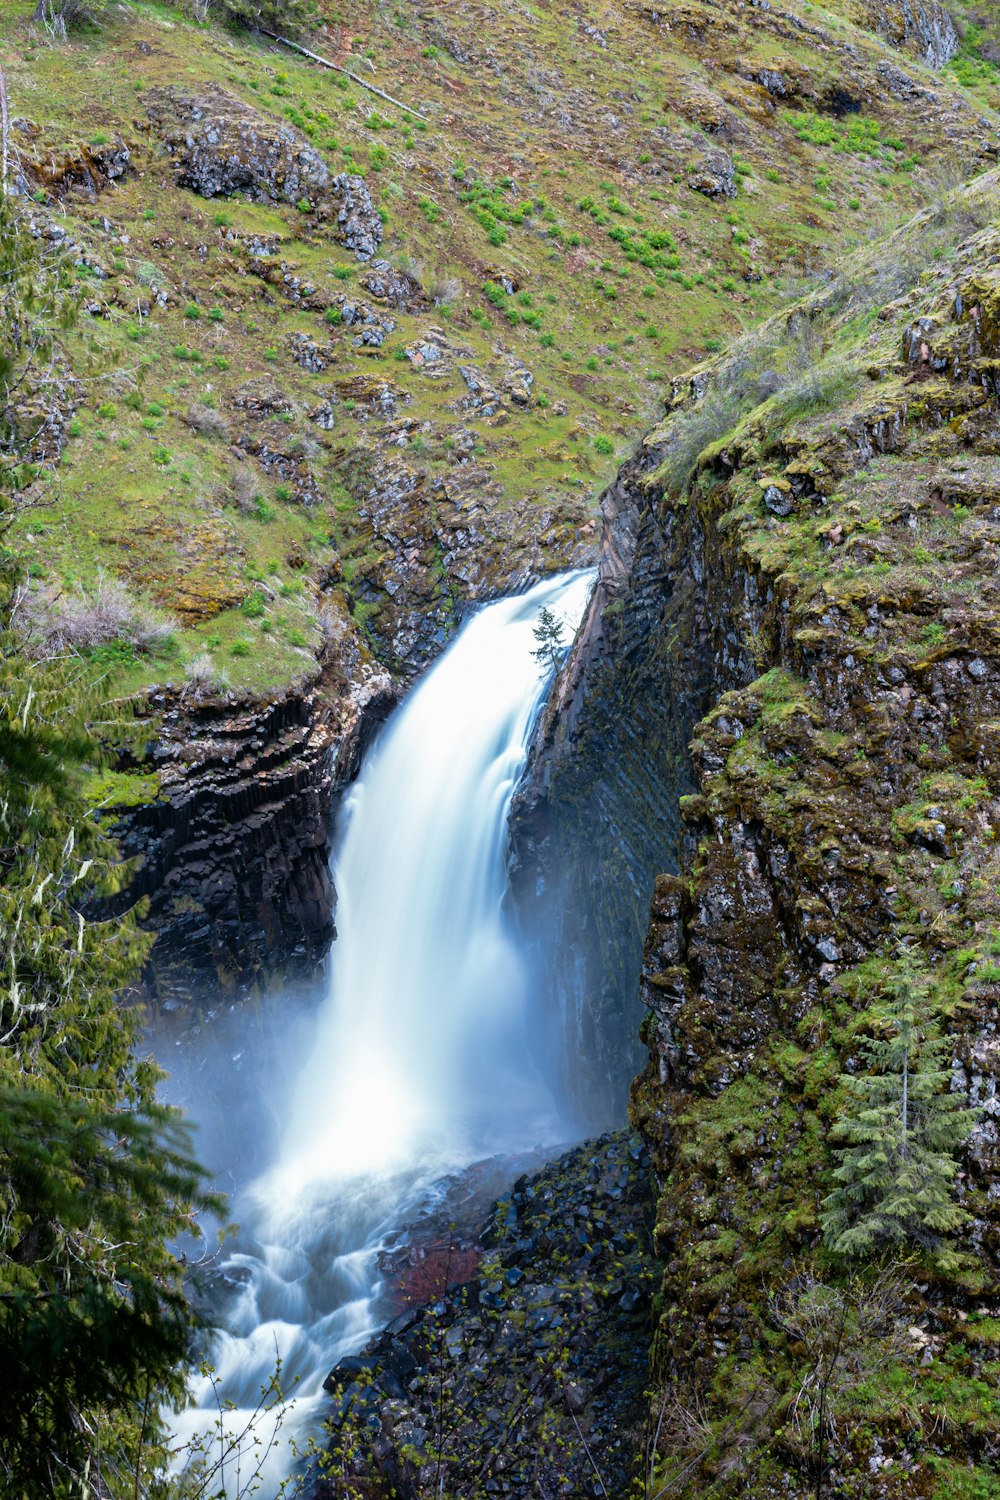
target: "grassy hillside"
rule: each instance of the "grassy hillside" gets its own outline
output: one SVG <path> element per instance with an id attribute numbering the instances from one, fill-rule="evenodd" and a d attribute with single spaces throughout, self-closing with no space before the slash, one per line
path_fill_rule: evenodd
<path id="1" fill-rule="evenodd" d="M 112 576 L 175 626 L 148 652 L 122 647 L 134 686 L 198 671 L 262 689 L 307 671 L 326 641 L 359 633 L 394 670 L 415 670 L 450 628 L 458 605 L 588 556 L 595 537 L 595 497 L 662 401 L 669 374 L 753 324 L 862 237 L 891 226 L 996 158 L 1000 82 L 992 24 L 966 5 L 959 54 L 936 74 L 874 4 L 792 0 L 779 11 L 728 4 L 522 3 L 387 9 L 349 0 L 315 34 L 316 49 L 420 112 L 421 119 L 265 39 L 196 24 L 179 7 L 141 2 L 64 43 L 31 28 L 28 4 L 6 7 L 0 54 L 8 79 L 20 176 L 39 230 L 65 245 L 87 311 L 68 342 L 54 403 L 60 408 L 19 534 L 39 590 L 67 595 Z M 179 183 L 177 140 L 191 103 L 233 121 L 287 129 L 286 151 L 312 146 L 332 172 L 362 175 L 380 217 L 389 282 L 356 257 L 313 197 L 202 196 Z"/>

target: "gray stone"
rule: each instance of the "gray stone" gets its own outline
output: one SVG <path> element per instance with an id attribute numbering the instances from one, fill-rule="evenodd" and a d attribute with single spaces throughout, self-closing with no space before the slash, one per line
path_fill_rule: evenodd
<path id="1" fill-rule="evenodd" d="M 770 485 L 764 492 L 763 498 L 766 508 L 774 515 L 780 517 L 786 517 L 793 512 L 793 502 L 791 496 L 783 491 L 775 485 Z"/>
<path id="2" fill-rule="evenodd" d="M 703 162 L 688 180 L 688 186 L 708 197 L 733 199 L 739 196 L 734 164 L 731 158 L 723 152 L 715 152 L 705 158 Z"/>
<path id="3" fill-rule="evenodd" d="M 177 181 L 206 198 L 242 194 L 256 201 L 281 201 L 306 205 L 321 219 L 335 223 L 338 237 L 360 260 L 372 259 L 382 239 L 382 223 L 363 179 L 353 174 L 331 175 L 323 159 L 302 134 L 286 123 L 274 121 L 219 88 L 209 87 L 197 94 L 172 86 L 149 90 L 144 99 L 146 111 L 176 169 Z"/>

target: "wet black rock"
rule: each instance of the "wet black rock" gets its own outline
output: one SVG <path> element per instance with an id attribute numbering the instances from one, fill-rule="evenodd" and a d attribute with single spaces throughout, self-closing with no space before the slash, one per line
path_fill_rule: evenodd
<path id="1" fill-rule="evenodd" d="M 160 736 L 151 757 L 161 779 L 161 797 L 132 811 L 120 834 L 124 851 L 142 861 L 128 897 L 150 896 L 149 924 L 159 935 L 146 972 L 149 994 L 181 996 L 195 990 L 207 1000 L 252 987 L 275 970 L 310 976 L 317 968 L 333 935 L 333 891 L 328 868 L 330 805 L 333 787 L 332 732 L 320 693 L 314 688 L 289 691 L 271 703 L 190 702 L 164 691 L 152 703 L 161 714 Z"/>
<path id="2" fill-rule="evenodd" d="M 635 1138 L 622 1131 L 579 1146 L 536 1174 L 519 1178 L 509 1195 L 495 1204 L 479 1238 L 484 1257 L 475 1276 L 426 1305 L 409 1308 L 359 1355 L 339 1362 L 325 1383 L 335 1402 L 327 1424 L 334 1462 L 361 1480 L 388 1485 L 399 1500 L 415 1500 L 437 1493 L 442 1463 L 447 1467 L 449 1492 L 516 1497 L 543 1494 L 591 1494 L 599 1467 L 604 1494 L 624 1495 L 632 1482 L 645 1416 L 646 1353 L 653 1274 L 650 1239 L 652 1197 L 648 1156 Z M 314 1490 L 314 1500 L 329 1493 L 320 1482 Z"/>

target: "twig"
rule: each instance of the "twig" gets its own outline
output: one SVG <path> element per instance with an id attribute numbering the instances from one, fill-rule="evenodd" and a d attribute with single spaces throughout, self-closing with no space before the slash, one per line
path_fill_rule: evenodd
<path id="1" fill-rule="evenodd" d="M 394 106 L 419 119 L 429 123 L 427 116 L 407 105 L 345 68 L 332 62 L 289 39 L 269 31 L 264 28 L 259 28 L 262 34 L 296 51 L 327 68 L 345 75 L 358 85 L 377 95 Z"/>
<path id="2" fill-rule="evenodd" d="M 603 1495 L 607 1498 L 608 1494 L 601 1472 L 592 1455 L 575 1413 L 566 1403 L 574 1426 L 582 1444 L 585 1454 L 592 1468 Z"/>
<path id="3" fill-rule="evenodd" d="M 151 1390 L 151 1379 L 147 1370 L 146 1377 L 145 1393 L 142 1412 L 142 1419 L 139 1437 L 135 1468 L 134 1500 L 141 1500 L 140 1490 L 142 1466 L 142 1455 L 146 1440 Z M 100 1464 L 97 1470 L 100 1474 Z"/>

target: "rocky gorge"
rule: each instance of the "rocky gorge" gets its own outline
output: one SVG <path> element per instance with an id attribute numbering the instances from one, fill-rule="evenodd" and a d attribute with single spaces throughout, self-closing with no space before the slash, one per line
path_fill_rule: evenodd
<path id="1" fill-rule="evenodd" d="M 138 861 L 139 872 L 129 888 L 128 899 L 149 898 L 148 923 L 157 934 L 147 973 L 148 994 L 152 1001 L 206 1005 L 286 981 L 315 978 L 334 937 L 334 893 L 329 872 L 330 831 L 335 794 L 353 778 L 368 740 L 396 698 L 387 676 L 376 674 L 341 698 L 331 697 L 329 673 L 266 700 L 192 703 L 189 695 L 152 695 L 159 730 L 136 779 L 153 783 L 135 808 L 118 810 L 125 820 L 120 842 L 124 856 Z"/>
<path id="2" fill-rule="evenodd" d="M 951 1497 L 987 1500 L 1000 1493 L 997 1020 L 1000 996 L 998 531 L 1000 516 L 1000 191 L 987 24 L 939 3 L 768 6 L 621 6 L 594 31 L 587 7 L 569 7 L 555 30 L 611 54 L 631 30 L 668 69 L 667 124 L 646 117 L 646 82 L 601 103 L 601 184 L 559 203 L 538 142 L 529 199 L 526 138 L 502 115 L 507 188 L 461 159 L 443 170 L 409 119 L 350 118 L 342 172 L 306 68 L 254 42 L 252 99 L 221 35 L 197 85 L 172 78 L 189 42 L 158 22 L 126 35 L 145 77 L 113 141 L 56 155 L 52 123 L 14 122 L 37 234 L 73 255 L 96 290 L 85 315 L 137 358 L 99 406 L 81 392 L 48 434 L 67 487 L 48 519 L 20 521 L 34 589 L 56 609 L 64 589 L 89 588 L 105 567 L 170 617 L 172 642 L 158 657 L 126 642 L 113 662 L 153 723 L 147 745 L 94 785 L 94 805 L 113 822 L 156 939 L 143 981 L 151 1008 L 199 1015 L 321 974 L 337 929 L 330 856 L 334 816 L 378 728 L 481 604 L 565 569 L 597 562 L 596 590 L 538 721 L 510 824 L 511 909 L 562 1041 L 564 1102 L 585 1101 L 588 1130 L 631 1124 L 528 1169 L 490 1205 L 406 1223 L 381 1264 L 396 1318 L 328 1375 L 324 1431 L 307 1484 L 320 1497 L 454 1495 Z M 827 1228 L 844 1111 L 900 985 L 913 986 L 947 1055 L 942 1088 L 976 1116 L 953 1161 L 958 1231 L 888 1242 L 867 1260 L 838 1253 Z M 415 18 L 398 68 L 443 132 L 456 130 L 457 98 L 501 65 L 478 6 Z M 512 86 L 533 100 L 534 129 L 564 137 L 588 110 L 587 79 L 560 54 L 563 80 L 530 70 Z M 555 324 L 556 268 L 602 301 L 579 351 Z M 808 202 L 774 204 L 782 150 Z M 878 224 L 869 198 L 892 189 L 900 213 Z M 881 238 L 869 249 L 848 219 L 869 210 Z M 697 336 L 672 309 L 698 298 Z M 445 219 L 459 276 L 437 255 Z M 615 306 L 645 296 L 625 330 Z M 416 255 L 397 217 L 407 195 Z"/>
<path id="3" fill-rule="evenodd" d="M 952 1083 L 979 1111 L 959 1169 L 968 1256 L 897 1272 L 876 1335 L 857 1332 L 865 1289 L 849 1282 L 853 1375 L 835 1390 L 822 1484 L 838 1496 L 962 1493 L 963 1475 L 991 1472 L 997 1111 L 994 1015 L 997 997 L 991 658 L 998 347 L 994 322 L 1000 255 L 991 217 L 996 185 L 988 180 L 939 228 L 958 241 L 944 266 L 890 298 L 866 264 L 777 319 L 724 358 L 677 381 L 672 409 L 605 495 L 600 584 L 539 730 L 513 833 L 519 869 L 551 873 L 559 846 L 580 851 L 580 807 L 616 807 L 621 859 L 656 876 L 639 981 L 649 1062 L 632 1087 L 631 1120 L 651 1152 L 659 1195 L 653 1238 L 661 1269 L 643 1256 L 644 1225 L 628 1229 L 637 1259 L 612 1262 L 609 1286 L 633 1318 L 657 1278 L 652 1344 L 659 1438 L 641 1437 L 642 1401 L 607 1407 L 608 1369 L 627 1384 L 639 1323 L 605 1350 L 604 1316 L 569 1311 L 582 1268 L 529 1208 L 554 1197 L 568 1230 L 582 1184 L 603 1182 L 609 1144 L 598 1141 L 517 1185 L 482 1232 L 438 1233 L 414 1307 L 329 1378 L 337 1403 L 330 1459 L 403 1495 L 424 1493 L 440 1451 L 460 1466 L 474 1452 L 489 1493 L 523 1493 L 528 1453 L 544 1486 L 549 1442 L 568 1494 L 625 1493 L 646 1443 L 645 1484 L 695 1494 L 731 1483 L 742 1493 L 814 1493 L 815 1429 L 782 1417 L 816 1375 L 795 1302 L 834 1271 L 819 1234 L 835 1086 L 876 992 L 906 957 L 927 966 L 954 1052 Z M 586 865 L 591 905 L 568 940 L 584 975 L 610 934 L 626 953 L 636 941 L 638 901 L 605 899 L 609 866 Z M 600 1232 L 622 1235 L 620 1210 L 585 1199 L 584 1265 L 604 1277 Z M 798 406 L 813 360 L 831 376 L 776 433 L 774 411 Z M 530 1324 L 545 1374 L 516 1374 Z M 961 1388 L 964 1417 L 938 1429 L 939 1404 Z M 607 1443 L 631 1427 L 630 1457 L 621 1470 Z M 676 842 L 654 809 L 679 804 Z M 659 844 L 627 843 L 630 831 L 653 827 Z M 629 683 L 630 722 L 622 724 L 622 681 Z M 465 1417 L 443 1434 L 453 1401 Z M 504 1383 L 490 1364 L 499 1337 Z M 878 1400 L 867 1382 L 874 1368 L 884 1383 Z"/>

